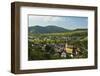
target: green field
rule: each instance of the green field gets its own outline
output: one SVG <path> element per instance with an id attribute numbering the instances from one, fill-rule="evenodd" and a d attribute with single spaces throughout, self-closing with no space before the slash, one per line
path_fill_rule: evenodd
<path id="1" fill-rule="evenodd" d="M 80 30 L 78 31 L 72 31 L 60 33 L 40 33 L 36 34 L 30 33 L 28 35 L 28 60 L 46 60 L 61 59 L 72 59 L 87 58 L 88 56 L 88 37 L 87 30 Z M 69 51 L 69 48 L 71 52 L 72 51 L 71 53 L 67 52 Z"/>

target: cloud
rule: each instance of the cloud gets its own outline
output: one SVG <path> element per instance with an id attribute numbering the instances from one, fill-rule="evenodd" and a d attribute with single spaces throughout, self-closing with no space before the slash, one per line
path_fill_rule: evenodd
<path id="1" fill-rule="evenodd" d="M 60 17 L 54 17 L 53 16 L 52 21 L 61 21 L 63 19 Z"/>
<path id="2" fill-rule="evenodd" d="M 37 21 L 50 22 L 61 21 L 62 18 L 61 17 L 51 16 L 29 16 L 29 20 L 33 21 Z"/>

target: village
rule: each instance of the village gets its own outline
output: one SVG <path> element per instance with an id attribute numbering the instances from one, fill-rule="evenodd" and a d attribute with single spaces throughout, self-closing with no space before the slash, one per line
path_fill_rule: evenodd
<path id="1" fill-rule="evenodd" d="M 87 46 L 87 36 L 86 38 L 87 32 L 85 31 L 75 31 L 77 32 L 63 33 L 54 33 L 38 34 L 30 34 L 28 37 L 28 44 L 29 56 L 29 60 L 45 60 L 60 59 L 73 59 L 86 58 L 88 57 Z"/>
<path id="2" fill-rule="evenodd" d="M 44 53 L 48 55 L 46 56 L 51 56 L 51 55 L 57 58 L 65 58 L 63 59 L 68 58 L 73 58 L 78 57 L 78 55 L 80 51 L 81 50 L 77 47 L 73 45 L 70 45 L 66 42 L 69 40 L 75 40 L 75 37 L 60 37 L 56 38 L 52 37 L 51 39 L 50 35 L 48 39 L 48 37 L 40 38 L 42 37 L 38 38 L 40 37 L 36 38 L 30 38 L 34 41 L 31 45 L 33 50 L 34 49 L 35 51 L 35 47 L 39 46 L 37 47 L 39 48 L 44 52 L 46 52 Z M 78 39 L 77 37 L 76 39 Z M 46 43 L 43 43 L 44 42 Z"/>

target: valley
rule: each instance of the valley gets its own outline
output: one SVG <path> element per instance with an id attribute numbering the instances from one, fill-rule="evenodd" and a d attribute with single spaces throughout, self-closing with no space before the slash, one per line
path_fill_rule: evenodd
<path id="1" fill-rule="evenodd" d="M 60 31 L 60 28 L 61 27 L 56 27 L 59 28 L 58 32 L 57 30 L 53 30 L 56 28 L 52 27 L 54 28 L 48 27 L 50 28 L 52 32 L 44 30 L 45 31 L 41 30 L 44 32 L 39 32 L 41 31 L 39 27 L 39 31 L 38 32 L 38 28 L 35 30 L 31 28 L 31 31 L 29 28 L 28 41 L 28 52 L 29 50 L 28 54 L 29 58 L 28 56 L 28 60 L 46 60 L 61 59 L 74 59 L 87 58 L 88 56 L 88 45 L 87 47 L 88 42 L 88 38 L 87 29 L 83 29 L 69 30 L 65 30 L 65 28 L 63 32 L 62 30 L 64 29 L 62 27 Z"/>

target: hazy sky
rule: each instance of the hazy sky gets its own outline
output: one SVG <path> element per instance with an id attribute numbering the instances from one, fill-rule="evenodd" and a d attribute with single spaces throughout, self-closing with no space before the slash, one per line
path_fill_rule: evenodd
<path id="1" fill-rule="evenodd" d="M 35 25 L 42 26 L 46 26 L 50 25 L 54 26 L 52 25 L 62 27 L 68 29 L 72 29 L 83 28 L 87 28 L 88 24 L 88 17 L 82 17 L 68 16 L 49 16 L 35 15 L 29 15 L 28 19 L 29 17 L 29 26 L 37 26 Z"/>

